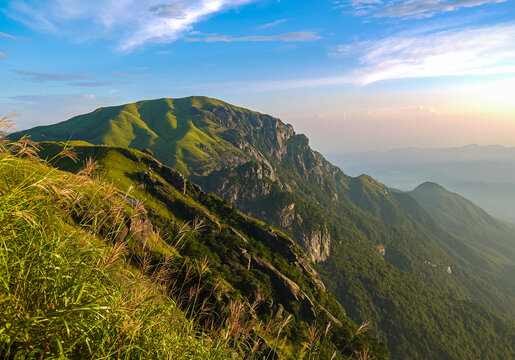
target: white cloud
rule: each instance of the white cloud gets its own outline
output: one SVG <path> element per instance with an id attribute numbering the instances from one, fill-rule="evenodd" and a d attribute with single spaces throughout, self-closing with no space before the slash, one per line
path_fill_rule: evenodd
<path id="1" fill-rule="evenodd" d="M 110 71 L 108 74 L 114 77 L 123 78 L 136 78 L 147 77 L 151 75 L 149 73 L 141 74 L 132 74 L 124 73 L 117 71 Z"/>
<path id="2" fill-rule="evenodd" d="M 351 9 L 352 13 L 357 16 L 366 16 L 396 18 L 424 18 L 431 17 L 437 14 L 447 12 L 456 11 L 462 8 L 467 8 L 479 6 L 487 4 L 495 4 L 504 2 L 507 0 L 392 0 L 353 0 L 349 1 L 334 1 L 334 4 L 339 8 Z"/>
<path id="3" fill-rule="evenodd" d="M 334 48 L 329 55 L 341 58 L 357 58 L 359 62 L 355 70 L 331 76 L 272 81 L 241 83 L 233 85 L 255 91 L 269 91 L 343 85 L 367 85 L 378 81 L 409 78 L 421 78 L 447 76 L 509 74 L 515 74 L 515 24 L 510 23 L 478 28 L 440 30 L 429 34 L 425 31 L 415 31 L 398 33 L 381 39 L 341 45 Z M 426 107 L 428 113 L 440 113 L 436 108 Z"/>
<path id="4" fill-rule="evenodd" d="M 109 86 L 113 84 L 112 82 L 104 81 L 94 81 L 92 82 L 73 82 L 69 83 L 69 85 L 79 87 L 92 87 L 90 88 L 99 87 Z"/>
<path id="5" fill-rule="evenodd" d="M 84 71 L 71 73 L 55 73 L 39 72 L 17 69 L 12 69 L 9 71 L 25 77 L 24 79 L 37 83 L 45 83 L 51 81 L 67 83 L 68 85 L 80 87 L 100 87 L 112 85 L 113 81 L 104 81 L 96 80 L 92 73 Z M 116 72 L 111 72 L 110 75 L 117 77 L 141 77 L 146 76 L 145 74 L 130 76 L 132 75 Z"/>
<path id="6" fill-rule="evenodd" d="M 269 28 L 274 27 L 287 21 L 286 19 L 281 19 L 268 23 L 263 24 L 257 27 L 257 29 L 265 29 Z"/>
<path id="7" fill-rule="evenodd" d="M 149 43 L 169 43 L 178 39 L 186 32 L 191 31 L 194 24 L 216 13 L 251 2 L 256 0 L 149 0 L 145 1 L 135 0 L 47 0 L 43 2 L 32 0 L 11 0 L 7 13 L 15 19 L 35 28 L 64 34 L 79 38 L 83 36 L 82 25 L 74 32 L 73 22 L 80 24 L 86 23 L 97 30 L 88 33 L 102 33 L 106 37 L 114 36 L 118 38 L 118 50 L 128 52 Z"/>
<path id="8" fill-rule="evenodd" d="M 2 52 L 0 52 L 0 58 L 8 58 L 9 57 L 6 53 Z"/>
<path id="9" fill-rule="evenodd" d="M 412 112 L 416 114 L 421 114 L 438 115 L 440 114 L 439 110 L 434 106 L 425 106 L 421 105 L 411 109 L 411 113 Z"/>
<path id="10" fill-rule="evenodd" d="M 335 48 L 331 55 L 341 57 L 358 56 L 361 64 L 356 74 L 356 81 L 365 84 L 382 80 L 406 78 L 415 78 L 460 75 L 480 75 L 510 73 L 515 73 L 515 24 L 501 24 L 487 27 L 440 31 L 432 34 L 408 35 L 393 35 L 382 39 L 343 45 Z"/>
<path id="11" fill-rule="evenodd" d="M 288 80 L 274 81 L 256 82 L 247 84 L 247 88 L 258 91 L 268 91 L 285 90 L 303 88 L 310 88 L 346 84 L 350 84 L 354 82 L 354 77 L 344 75 L 342 76 L 323 77 L 315 78 L 294 79 Z"/>

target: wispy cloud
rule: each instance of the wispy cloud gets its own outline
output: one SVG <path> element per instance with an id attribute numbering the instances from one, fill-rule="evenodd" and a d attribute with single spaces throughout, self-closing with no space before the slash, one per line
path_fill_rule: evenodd
<path id="1" fill-rule="evenodd" d="M 355 15 L 360 16 L 364 16 L 396 18 L 428 18 L 440 13 L 455 11 L 463 8 L 467 8 L 479 6 L 487 4 L 493 4 L 505 2 L 507 0 L 392 0 L 352 0 L 350 1 L 334 1 L 336 6 L 350 11 Z"/>
<path id="2" fill-rule="evenodd" d="M 257 29 L 265 29 L 274 27 L 283 23 L 287 21 L 286 19 L 280 19 L 275 21 L 263 24 L 257 27 Z"/>
<path id="3" fill-rule="evenodd" d="M 96 80 L 92 73 L 88 72 L 60 73 L 55 73 L 39 72 L 17 69 L 11 69 L 11 72 L 27 77 L 24 79 L 37 83 L 44 83 L 52 81 L 55 82 L 63 82 L 70 86 L 81 87 L 100 87 L 112 85 L 114 82 Z"/>
<path id="4" fill-rule="evenodd" d="M 256 82 L 252 83 L 242 84 L 249 89 L 260 91 L 270 91 L 285 90 L 303 88 L 309 88 L 325 86 L 331 86 L 345 84 L 352 84 L 356 80 L 350 75 L 344 75 L 340 76 L 335 76 L 312 78 L 295 79 L 275 81 Z"/>
<path id="5" fill-rule="evenodd" d="M 0 37 L 7 38 L 15 40 L 18 40 L 18 38 L 12 35 L 6 33 L 0 32 Z M 0 52 L 0 58 L 9 58 L 9 56 L 8 54 L 4 52 Z"/>
<path id="6" fill-rule="evenodd" d="M 9 38 L 9 39 L 18 40 L 18 37 L 11 35 L 6 33 L 0 32 L 0 37 Z"/>
<path id="7" fill-rule="evenodd" d="M 342 75 L 340 76 L 317 77 L 307 78 L 298 78 L 279 80 L 239 81 L 223 82 L 214 82 L 191 84 L 181 87 L 185 89 L 196 91 L 195 89 L 201 88 L 206 89 L 213 89 L 228 88 L 237 89 L 241 92 L 263 92 L 278 91 L 305 88 L 314 88 L 318 87 L 339 85 L 346 84 L 354 84 L 355 78 L 351 75 Z"/>
<path id="8" fill-rule="evenodd" d="M 57 32 L 58 29 L 48 18 L 50 12 L 49 8 L 45 8 L 44 4 L 39 4 L 35 2 L 20 0 L 21 1 L 8 0 L 8 9 L 4 9 L 4 12 L 13 19 L 22 23 L 30 27 L 38 29 L 38 30 L 53 31 Z M 51 2 L 57 2 L 54 0 L 50 0 L 47 4 L 52 6 Z M 58 16 L 58 12 L 54 14 Z"/>
<path id="9" fill-rule="evenodd" d="M 355 70 L 330 76 L 272 81 L 244 82 L 226 85 L 254 91 L 270 91 L 344 85 L 367 85 L 378 81 L 408 78 L 421 78 L 447 76 L 504 74 L 515 74 L 515 24 L 510 23 L 479 28 L 442 30 L 431 33 L 420 31 L 398 33 L 381 39 L 341 45 L 333 49 L 329 55 L 341 58 L 358 58 L 360 63 Z M 426 107 L 427 112 L 438 113 L 430 107 Z"/>
<path id="10" fill-rule="evenodd" d="M 392 79 L 463 75 L 477 75 L 511 73 L 515 73 L 515 24 L 511 23 L 478 28 L 473 28 L 439 31 L 431 34 L 407 35 L 396 34 L 382 39 L 342 45 L 335 48 L 331 55 L 339 57 L 359 57 L 360 66 L 356 73 L 356 79 L 363 84 L 367 84 L 378 81 Z"/>
<path id="11" fill-rule="evenodd" d="M 207 42 L 271 42 L 275 41 L 294 42 L 308 42 L 317 40 L 322 38 L 315 33 L 310 31 L 302 31 L 300 32 L 293 32 L 274 35 L 262 36 L 246 36 L 242 37 L 222 36 L 208 36 L 200 40 Z"/>
<path id="12" fill-rule="evenodd" d="M 58 73 L 39 72 L 17 69 L 11 69 L 11 71 L 19 75 L 25 76 L 27 80 L 34 82 L 48 82 L 50 81 L 65 82 L 69 85 L 79 87 L 100 87 L 112 85 L 116 82 L 108 81 L 96 80 L 91 72 Z M 107 73 L 112 77 L 129 79 L 130 78 L 141 78 L 149 76 L 151 75 L 149 73 L 139 74 L 130 74 L 117 71 L 112 71 Z M 147 68 L 139 68 L 143 70 Z M 84 81 L 77 81 L 82 80 Z"/>
<path id="13" fill-rule="evenodd" d="M 145 1 L 135 0 L 92 0 L 88 1 L 80 0 L 47 0 L 43 2 L 35 0 L 19 0 L 11 1 L 7 14 L 31 27 L 58 33 L 64 33 L 75 38 L 83 36 L 83 26 L 79 29 L 69 25 L 75 22 L 86 23 L 97 30 L 88 32 L 118 38 L 118 50 L 128 53 L 138 47 L 151 43 L 170 43 L 180 38 L 187 32 L 192 30 L 193 25 L 217 13 L 249 3 L 256 0 L 149 0 Z"/>
<path id="14" fill-rule="evenodd" d="M 93 78 L 92 74 L 88 72 L 77 72 L 64 74 L 62 73 L 54 73 L 38 72 L 16 69 L 11 69 L 11 71 L 17 74 L 25 76 L 30 80 L 34 82 L 60 81 L 86 80 L 94 79 Z"/>
<path id="15" fill-rule="evenodd" d="M 167 55 L 172 53 L 171 51 L 167 50 L 160 50 L 162 51 L 158 51 L 157 50 L 156 55 Z"/>

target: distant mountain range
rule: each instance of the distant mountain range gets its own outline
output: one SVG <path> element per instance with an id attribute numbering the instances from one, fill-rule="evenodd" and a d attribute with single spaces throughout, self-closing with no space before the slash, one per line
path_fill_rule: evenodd
<path id="1" fill-rule="evenodd" d="M 487 146 L 469 145 L 469 146 L 441 149 L 428 149 L 410 148 L 400 149 L 384 152 L 367 152 L 343 154 L 333 154 L 327 157 L 348 173 L 354 175 L 366 173 L 391 187 L 406 191 L 425 181 L 431 181 L 436 182 L 470 199 L 497 217 L 515 223 L 515 147 L 504 147 L 495 145 Z"/>
<path id="2" fill-rule="evenodd" d="M 514 352 L 513 343 L 515 304 L 515 235 L 515 227 L 495 219 L 469 201 L 435 184 L 427 183 L 410 192 L 395 191 L 366 175 L 355 177 L 348 176 L 310 148 L 308 139 L 276 118 L 205 97 L 189 97 L 180 99 L 159 99 L 100 109 L 55 125 L 39 127 L 11 135 L 13 141 L 29 133 L 33 140 L 46 142 L 46 147 L 64 146 L 59 142 L 74 141 L 82 153 L 91 154 L 100 160 L 105 173 L 112 181 L 139 182 L 150 190 L 161 185 L 159 172 L 150 166 L 152 182 L 147 184 L 141 169 L 148 161 L 117 149 L 130 148 L 141 150 L 181 173 L 191 181 L 231 202 L 241 211 L 268 223 L 285 233 L 285 237 L 273 238 L 261 231 L 253 234 L 257 243 L 252 242 L 254 254 L 268 259 L 290 279 L 294 279 L 312 304 L 327 304 L 336 309 L 320 288 L 307 281 L 305 276 L 315 279 L 318 273 L 327 290 L 335 296 L 351 319 L 358 323 L 371 320 L 371 333 L 385 342 L 393 359 L 509 359 Z M 207 250 L 220 261 L 220 269 L 234 287 L 245 280 L 246 273 L 232 270 L 237 251 L 229 242 L 216 246 L 224 238 L 210 237 L 208 250 L 191 249 L 189 256 L 204 256 Z M 227 210 L 219 203 L 211 203 L 196 191 L 197 201 L 206 207 L 215 206 L 219 209 L 210 221 L 232 224 L 236 213 Z M 313 271 L 294 258 L 285 256 L 296 249 L 312 261 Z M 290 301 L 283 308 L 301 321 L 303 312 Z M 258 288 L 273 281 L 261 272 L 251 283 Z M 280 243 L 290 237 L 301 247 L 286 251 Z M 55 164 L 61 168 L 73 171 L 67 164 Z M 376 345 L 378 357 L 384 355 Z M 149 195 L 142 194 L 142 199 L 152 199 Z M 336 339 L 331 346 L 338 346 Z"/>

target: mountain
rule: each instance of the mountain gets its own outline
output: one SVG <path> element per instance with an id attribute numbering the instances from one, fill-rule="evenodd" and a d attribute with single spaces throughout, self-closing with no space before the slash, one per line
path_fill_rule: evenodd
<path id="1" fill-rule="evenodd" d="M 310 148 L 306 136 L 295 133 L 292 127 L 271 116 L 240 108 L 218 100 L 201 97 L 179 99 L 160 99 L 101 109 L 52 126 L 40 127 L 12 135 L 12 140 L 29 133 L 36 141 L 57 141 L 80 140 L 95 144 L 143 149 L 164 164 L 172 167 L 207 191 L 215 192 L 245 213 L 272 224 L 293 238 L 307 253 L 328 289 L 344 307 L 347 313 L 355 322 L 372 321 L 371 331 L 385 341 L 394 359 L 456 359 L 509 357 L 514 349 L 511 338 L 514 303 L 513 288 L 507 288 L 505 280 L 505 266 L 491 259 L 480 251 L 473 242 L 450 233 L 409 194 L 392 192 L 389 188 L 368 176 L 349 177 Z M 125 170 L 121 169 L 112 178 L 120 177 Z M 116 162 L 105 166 L 107 172 Z"/>
<path id="2" fill-rule="evenodd" d="M 427 182 L 420 185 L 408 194 L 415 198 L 430 215 L 435 219 L 450 233 L 459 238 L 466 239 L 467 243 L 471 244 L 494 261 L 506 267 L 505 278 L 509 285 L 507 289 L 515 289 L 515 280 L 513 262 L 515 258 L 515 225 L 501 221 L 491 216 L 472 202 L 456 193 L 450 192 L 436 183 Z"/>
<path id="3" fill-rule="evenodd" d="M 419 184 L 429 180 L 439 184 L 470 199 L 496 217 L 515 223 L 515 147 L 469 145 L 455 148 L 427 149 L 413 148 L 399 149 L 383 152 L 372 151 L 368 152 L 329 155 L 329 159 L 349 174 L 357 175 L 367 173 L 391 187 L 405 191 L 409 191 Z"/>

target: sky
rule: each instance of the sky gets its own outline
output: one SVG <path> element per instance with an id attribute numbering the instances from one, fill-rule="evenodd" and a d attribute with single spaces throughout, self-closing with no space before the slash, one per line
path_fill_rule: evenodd
<path id="1" fill-rule="evenodd" d="M 449 147 L 469 144 L 515 146 L 515 0 L 154 0 L 0 0 L 0 116 L 18 112 L 15 122 L 19 130 L 41 125 L 56 123 L 97 108 L 154 98 L 205 95 L 278 117 L 309 137 L 313 147 L 325 154 L 410 147 Z"/>

